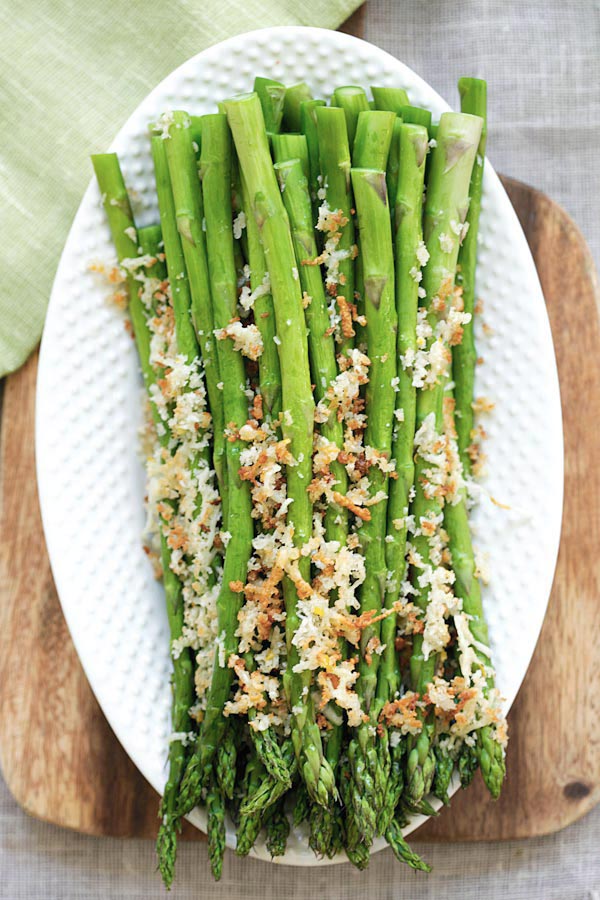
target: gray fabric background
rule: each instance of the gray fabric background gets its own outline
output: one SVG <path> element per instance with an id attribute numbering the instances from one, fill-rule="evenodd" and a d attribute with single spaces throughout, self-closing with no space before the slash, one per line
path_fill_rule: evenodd
<path id="1" fill-rule="evenodd" d="M 572 214 L 587 237 L 598 264 L 600 260 L 600 229 L 597 210 L 600 188 L 598 145 L 600 122 L 600 2 L 573 0 L 370 0 L 367 17 L 367 38 L 408 63 L 454 104 L 459 74 L 479 75 L 490 81 L 490 157 L 496 168 L 546 191 Z M 436 870 L 429 878 L 399 868 L 388 850 L 374 858 L 368 873 L 358 874 L 347 865 L 318 870 L 280 868 L 227 855 L 223 880 L 218 887 L 211 883 L 203 846 L 182 846 L 174 898 L 220 897 L 226 900 L 335 900 L 365 898 L 376 900 L 476 900 L 600 900 L 600 808 L 557 836 L 503 844 L 418 846 Z M 0 782 L 0 897 L 9 900 L 147 900 L 165 896 L 154 873 L 153 848 L 149 842 L 87 838 L 28 819 L 12 800 L 4 784 Z"/>

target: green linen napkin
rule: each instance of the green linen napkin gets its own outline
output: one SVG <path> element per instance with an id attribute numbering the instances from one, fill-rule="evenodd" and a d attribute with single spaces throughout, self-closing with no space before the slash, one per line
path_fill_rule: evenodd
<path id="1" fill-rule="evenodd" d="M 234 34 L 271 25 L 294 24 L 336 28 L 361 4 L 362 0 L 142 0 L 50 0 L 22 0 L 3 20 L 3 51 L 0 66 L 0 105 L 4 118 L 0 148 L 1 255 L 5 289 L 0 293 L 0 377 L 20 366 L 39 340 L 51 287 L 60 252 L 81 196 L 92 174 L 88 154 L 106 148 L 122 124 L 148 92 L 174 68 L 203 49 Z"/>

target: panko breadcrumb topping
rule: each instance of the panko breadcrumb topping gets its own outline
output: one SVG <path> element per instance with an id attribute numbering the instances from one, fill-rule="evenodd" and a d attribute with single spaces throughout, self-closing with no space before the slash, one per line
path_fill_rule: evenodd
<path id="1" fill-rule="evenodd" d="M 162 540 L 170 549 L 170 567 L 183 583 L 184 625 L 181 637 L 171 645 L 174 658 L 187 646 L 195 655 L 196 702 L 190 712 L 198 722 L 202 719 L 215 661 L 234 672 L 234 688 L 224 710 L 225 716 L 250 714 L 250 726 L 258 731 L 274 726 L 288 733 L 291 721 L 282 682 L 287 665 L 285 629 L 284 581 L 289 580 L 296 590 L 298 623 L 292 640 L 297 656 L 294 672 L 311 671 L 319 728 L 326 729 L 343 714 L 352 728 L 367 720 L 355 688 L 359 676 L 358 655 L 342 656 L 341 641 L 358 650 L 363 630 L 393 613 L 397 621 L 395 644 L 398 651 L 420 633 L 424 660 L 433 654 L 443 657 L 450 642 L 455 639 L 461 674 L 448 681 L 438 674 L 422 698 L 410 690 L 384 704 L 379 727 L 389 726 L 392 742 L 420 732 L 426 710 L 433 709 L 437 731 L 452 753 L 482 725 L 492 725 L 495 737 L 504 747 L 507 732 L 496 690 L 487 691 L 490 649 L 473 639 L 469 619 L 454 591 L 454 577 L 442 513 L 416 519 L 408 510 L 391 524 L 396 531 L 407 530 L 407 559 L 415 576 L 396 587 L 401 598 L 384 612 L 359 614 L 358 592 L 366 576 L 358 528 L 371 517 L 370 507 L 388 497 L 383 491 L 370 496 L 369 472 L 374 466 L 393 479 L 396 463 L 363 442 L 366 420 L 361 390 L 369 378 L 370 359 L 357 347 L 338 359 L 338 372 L 316 407 L 312 481 L 307 485 L 314 507 L 312 536 L 303 547 L 296 546 L 289 518 L 285 467 L 295 465 L 287 440 L 281 437 L 279 421 L 265 421 L 260 392 L 249 389 L 250 413 L 246 425 L 227 434 L 244 442 L 238 474 L 251 485 L 252 513 L 257 525 L 246 582 L 232 582 L 229 589 L 243 596 L 237 627 L 238 651 L 227 659 L 217 627 L 216 607 L 222 554 L 231 535 L 220 530 L 221 507 L 214 472 L 205 460 L 212 423 L 208 410 L 201 363 L 178 354 L 169 283 L 151 276 L 154 258 L 139 256 L 109 269 L 96 263 L 89 268 L 105 277 L 115 290 L 114 302 L 123 305 L 125 275 L 138 280 L 151 334 L 151 363 L 157 378 L 150 392 L 154 412 L 144 426 L 148 478 L 146 548 L 159 576 Z M 430 318 L 424 308 L 418 311 L 417 350 L 401 358 L 416 388 L 427 388 L 448 377 L 452 346 L 461 341 L 463 327 L 472 318 L 463 311 L 461 290 L 446 283 L 432 303 L 441 316 Z M 444 432 L 437 433 L 434 413 L 426 417 L 414 436 L 415 455 L 422 458 L 422 490 L 441 505 L 458 502 L 466 491 L 453 424 L 454 402 L 450 393 L 444 401 Z M 322 203 L 317 227 L 326 237 L 322 255 L 303 264 L 325 266 L 332 328 L 339 340 L 353 335 L 357 308 L 338 293 L 340 261 L 356 252 L 337 250 L 346 217 Z M 215 334 L 219 340 L 232 339 L 235 350 L 255 362 L 263 350 L 259 329 L 236 318 Z M 347 509 L 353 523 L 346 545 L 325 539 L 324 514 L 330 506 Z M 269 274 L 252 293 L 248 266 L 238 296 L 242 315 L 251 315 L 255 299 L 270 291 Z M 341 450 L 319 428 L 333 417 L 343 424 L 344 443 Z M 419 283 L 429 255 L 423 242 L 417 249 L 412 277 Z M 349 478 L 347 490 L 340 492 L 331 466 L 343 465 Z M 483 428 L 475 426 L 470 454 L 476 469 Z M 426 564 L 412 542 L 418 535 L 427 539 L 430 559 Z M 307 555 L 312 561 L 311 581 L 302 579 L 298 561 Z M 440 235 L 440 244 L 464 239 L 465 229 L 452 226 L 452 235 Z M 490 412 L 494 404 L 485 397 L 472 403 L 475 413 Z M 365 651 L 369 658 L 386 648 L 373 636 Z M 429 598 L 424 612 L 412 600 L 425 590 Z M 246 221 L 240 213 L 232 226 L 239 239 Z M 249 672 L 243 657 L 251 652 L 255 668 Z M 485 580 L 485 565 L 478 560 L 476 575 Z M 404 421 L 403 409 L 395 410 L 396 428 Z M 304 293 L 303 307 L 312 300 Z"/>

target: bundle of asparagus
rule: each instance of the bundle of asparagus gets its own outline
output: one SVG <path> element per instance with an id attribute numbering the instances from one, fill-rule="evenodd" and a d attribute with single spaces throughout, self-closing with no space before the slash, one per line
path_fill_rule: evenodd
<path id="1" fill-rule="evenodd" d="M 237 828 L 237 854 L 246 855 L 263 829 L 272 856 L 283 854 L 291 823 L 307 822 L 309 844 L 319 857 L 345 851 L 355 867 L 365 868 L 374 836 L 383 835 L 399 859 L 416 869 L 429 869 L 403 840 L 402 829 L 412 812 L 434 813 L 430 793 L 446 802 L 454 769 L 466 785 L 479 767 L 492 796 L 498 797 L 504 774 L 505 725 L 496 692 L 469 523 L 468 485 L 475 457 L 473 320 L 476 249 L 485 147 L 486 89 L 481 80 L 460 79 L 462 113 L 445 113 L 434 127 L 430 112 L 412 107 L 402 89 L 373 87 L 373 102 L 360 87 L 338 87 L 329 105 L 312 97 L 309 88 L 257 77 L 254 92 L 220 103 L 219 112 L 196 119 L 181 111 L 166 113 L 150 130 L 161 226 L 137 229 L 116 154 L 92 157 L 128 296 L 130 317 L 148 397 L 148 550 L 163 573 L 171 637 L 173 708 L 168 777 L 161 805 L 157 847 L 160 871 L 168 888 L 172 883 L 179 821 L 198 803 L 207 807 L 209 859 L 216 879 L 222 871 L 227 813 Z"/>

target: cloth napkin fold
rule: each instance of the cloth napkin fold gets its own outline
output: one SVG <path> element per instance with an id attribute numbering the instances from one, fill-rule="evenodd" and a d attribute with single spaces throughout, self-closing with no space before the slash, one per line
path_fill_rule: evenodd
<path id="1" fill-rule="evenodd" d="M 173 69 L 204 48 L 235 34 L 265 26 L 291 24 L 337 28 L 363 0 L 140 0 L 104 0 L 100 3 L 57 0 L 44 5 L 37 0 L 22 0 L 14 11 L 3 17 L 3 50 L 0 61 L 0 104 L 5 118 L 0 145 L 0 197 L 2 225 L 1 268 L 5 273 L 4 288 L 0 295 L 0 377 L 19 367 L 39 340 L 54 274 L 69 226 L 92 173 L 88 154 L 106 148 L 119 128 L 148 92 Z"/>

